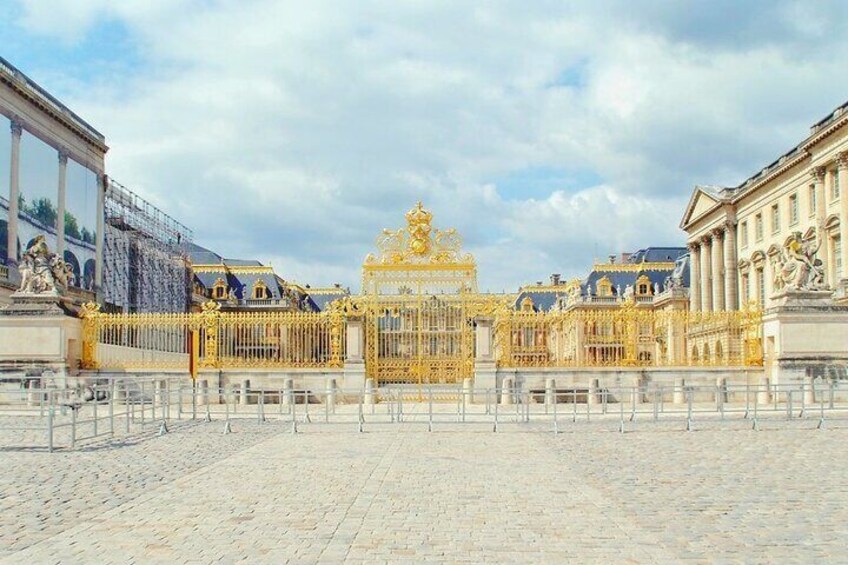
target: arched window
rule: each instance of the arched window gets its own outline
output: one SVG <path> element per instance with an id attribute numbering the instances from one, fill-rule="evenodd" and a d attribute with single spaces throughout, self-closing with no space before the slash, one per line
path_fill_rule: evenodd
<path id="1" fill-rule="evenodd" d="M 702 360 L 704 364 L 709 364 L 711 361 L 711 356 L 710 351 L 709 344 L 704 344 L 703 349 L 703 356 L 702 354 L 703 359 Z"/>
<path id="2" fill-rule="evenodd" d="M 699 360 L 699 355 L 697 345 L 693 345 L 692 348 L 692 354 L 691 352 L 692 358 L 692 364 L 697 364 Z"/>
<path id="3" fill-rule="evenodd" d="M 82 287 L 86 290 L 90 291 L 94 291 L 95 277 L 95 262 L 92 258 L 85 261 L 83 268 L 83 283 Z"/>
<path id="4" fill-rule="evenodd" d="M 723 356 L 723 348 L 721 343 L 722 342 L 717 340 L 715 344 L 715 359 L 717 363 L 721 363 L 724 361 Z"/>
<path id="5" fill-rule="evenodd" d="M 73 279 L 68 281 L 69 286 L 78 287 L 82 284 L 82 274 L 80 264 L 75 255 L 70 250 L 65 250 L 63 256 L 64 261 L 70 268 L 70 272 L 72 273 Z"/>

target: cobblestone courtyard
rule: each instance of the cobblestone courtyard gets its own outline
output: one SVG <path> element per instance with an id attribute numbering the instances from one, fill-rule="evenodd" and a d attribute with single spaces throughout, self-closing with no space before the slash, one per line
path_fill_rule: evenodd
<path id="1" fill-rule="evenodd" d="M 443 424 L 431 434 L 420 424 L 387 425 L 359 435 L 352 428 L 307 427 L 295 436 L 281 423 L 237 422 L 231 435 L 222 435 L 219 423 L 186 425 L 163 437 L 148 437 L 114 447 L 96 446 L 54 454 L 16 449 L 0 451 L 0 560 L 11 563 L 208 562 L 335 563 L 345 561 L 556 562 L 801 561 L 848 562 L 848 487 L 845 449 L 848 430 L 833 426 L 817 432 L 814 421 L 768 421 L 758 433 L 736 423 L 690 432 L 659 427 L 620 434 L 607 427 L 565 427 L 558 436 L 531 427 L 506 426 L 497 435 L 487 428 Z"/>

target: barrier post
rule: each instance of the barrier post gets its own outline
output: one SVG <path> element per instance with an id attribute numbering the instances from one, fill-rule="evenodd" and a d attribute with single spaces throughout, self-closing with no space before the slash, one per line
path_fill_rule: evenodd
<path id="1" fill-rule="evenodd" d="M 432 385 L 429 385 L 428 390 L 428 432 L 432 432 L 433 416 L 433 402 L 432 389 Z"/>
<path id="2" fill-rule="evenodd" d="M 624 408 L 623 395 L 623 391 L 620 387 L 618 390 L 618 397 L 620 409 L 620 421 L 619 432 L 623 434 L 625 430 L 624 427 Z M 632 397 L 632 391 L 631 394 Z"/>
<path id="3" fill-rule="evenodd" d="M 691 387 L 686 389 L 687 403 L 687 418 L 686 431 L 693 431 L 692 413 L 693 395 L 693 391 Z"/>
<path id="4" fill-rule="evenodd" d="M 496 399 L 500 398 L 499 394 L 497 387 L 494 390 L 496 401 L 494 404 L 494 423 L 493 432 L 498 433 L 498 423 L 499 401 Z M 504 394 L 501 390 L 500 394 Z"/>
<path id="5" fill-rule="evenodd" d="M 70 444 L 72 449 L 75 448 L 76 436 L 77 407 L 72 407 L 71 412 L 71 435 Z"/>
<path id="6" fill-rule="evenodd" d="M 557 403 L 555 398 L 554 401 L 552 405 L 553 417 L 553 431 L 554 435 L 558 435 L 558 430 L 557 407 Z"/>
<path id="7" fill-rule="evenodd" d="M 115 434 L 114 417 L 115 385 L 114 379 L 110 379 L 109 382 L 109 429 L 110 437 L 114 437 Z"/>
<path id="8" fill-rule="evenodd" d="M 47 432 L 48 452 L 51 453 L 54 451 L 54 408 L 51 406 L 48 411 L 47 418 Z"/>

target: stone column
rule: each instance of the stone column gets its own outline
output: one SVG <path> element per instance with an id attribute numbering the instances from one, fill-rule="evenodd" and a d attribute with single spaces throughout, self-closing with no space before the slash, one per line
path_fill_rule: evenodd
<path id="1" fill-rule="evenodd" d="M 102 173 L 98 173 L 98 189 L 97 212 L 96 224 L 97 228 L 96 239 L 95 279 L 95 291 L 97 296 L 98 302 L 102 302 L 103 266 L 103 257 L 105 230 L 105 196 L 108 183 L 108 177 Z"/>
<path id="2" fill-rule="evenodd" d="M 724 233 L 724 227 L 713 229 L 712 262 L 711 268 L 712 276 L 712 298 L 713 310 L 717 311 L 721 311 L 725 310 L 725 290 L 724 255 L 723 243 Z"/>
<path id="3" fill-rule="evenodd" d="M 690 311 L 699 311 L 701 308 L 701 296 L 700 265 L 700 246 L 696 241 L 688 244 L 690 255 Z"/>
<path id="4" fill-rule="evenodd" d="M 68 156 L 66 151 L 60 149 L 58 153 L 59 170 L 58 171 L 58 185 L 57 238 L 56 253 L 60 258 L 64 258 L 65 242 L 65 222 L 66 200 L 66 184 Z"/>
<path id="5" fill-rule="evenodd" d="M 724 242 L 724 272 L 725 302 L 725 309 L 729 311 L 738 310 L 739 306 L 738 292 L 737 256 L 735 226 L 732 222 L 727 222 L 724 227 L 725 231 Z"/>
<path id="6" fill-rule="evenodd" d="M 827 196 L 824 186 L 824 181 L 826 169 L 823 167 L 816 167 L 811 170 L 812 180 L 815 188 L 816 198 L 816 223 L 819 237 L 821 238 L 821 245 L 819 249 L 818 256 L 823 261 L 825 269 L 825 282 L 829 284 L 832 281 L 833 267 L 831 259 L 829 238 L 824 230 L 824 225 L 827 214 L 827 204 L 826 200 Z"/>
<path id="7" fill-rule="evenodd" d="M 701 271 L 701 311 L 713 311 L 712 296 L 712 241 L 709 235 L 702 236 Z"/>
<path id="8" fill-rule="evenodd" d="M 837 169 L 840 191 L 841 212 L 840 223 L 841 259 L 842 266 L 841 285 L 848 296 L 848 152 L 838 154 Z"/>
<path id="9" fill-rule="evenodd" d="M 9 212 L 7 234 L 8 263 L 12 266 L 17 266 L 18 258 L 18 252 L 17 241 L 18 237 L 19 195 L 20 147 L 22 131 L 22 127 L 21 123 L 13 119 L 11 123 L 10 179 L 9 206 Z"/>

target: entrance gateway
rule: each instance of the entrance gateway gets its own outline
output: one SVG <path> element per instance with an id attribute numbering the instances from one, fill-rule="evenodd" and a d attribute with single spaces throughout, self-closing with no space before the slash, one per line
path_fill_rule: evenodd
<path id="1" fill-rule="evenodd" d="M 432 215 L 420 202 L 405 215 L 408 226 L 395 230 L 385 229 L 377 240 L 378 253 L 367 255 L 362 268 L 362 295 L 354 299 L 364 317 L 366 372 L 379 384 L 455 384 L 474 375 L 474 319 L 483 301 L 478 293 L 476 264 L 473 255 L 462 252 L 462 239 L 455 229 L 440 230 L 431 227 Z"/>

